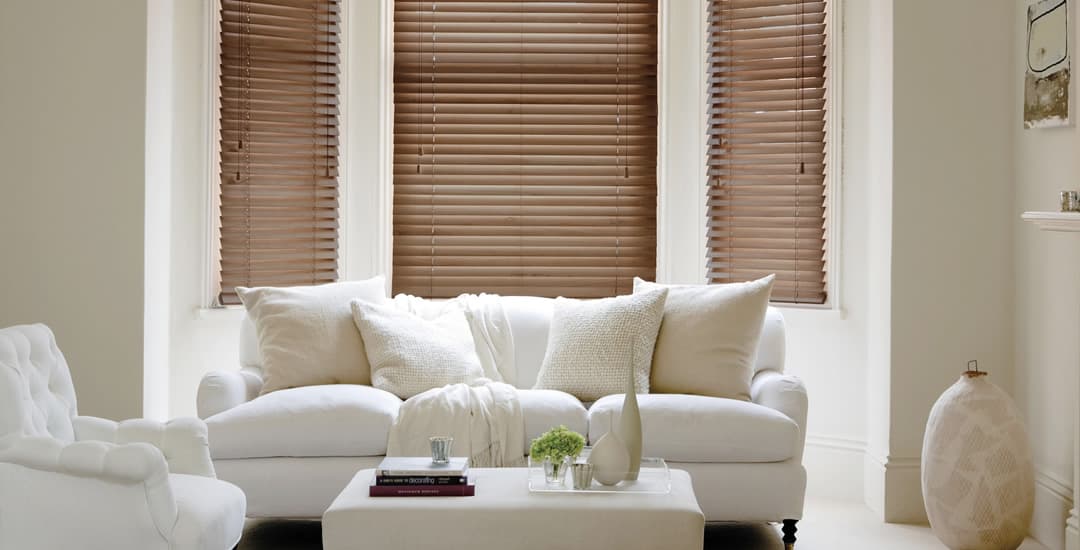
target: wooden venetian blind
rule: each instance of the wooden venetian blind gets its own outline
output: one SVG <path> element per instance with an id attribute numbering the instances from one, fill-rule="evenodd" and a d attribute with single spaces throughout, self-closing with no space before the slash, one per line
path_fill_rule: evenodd
<path id="1" fill-rule="evenodd" d="M 284 286 L 329 282 L 337 279 L 339 0 L 221 0 L 220 61 L 220 198 L 221 304 L 238 304 L 234 286 Z"/>
<path id="2" fill-rule="evenodd" d="M 741 281 L 776 273 L 773 301 L 809 303 L 824 303 L 826 296 L 825 230 L 827 189 L 825 176 L 826 118 L 826 2 L 805 0 L 710 0 L 708 7 L 708 278 L 713 282 Z"/>
<path id="3" fill-rule="evenodd" d="M 473 292 L 549 296 L 596 297 L 631 292 L 633 276 L 654 278 L 656 238 L 657 0 L 543 1 L 502 0 L 444 1 L 395 1 L 393 291 L 435 298 Z"/>

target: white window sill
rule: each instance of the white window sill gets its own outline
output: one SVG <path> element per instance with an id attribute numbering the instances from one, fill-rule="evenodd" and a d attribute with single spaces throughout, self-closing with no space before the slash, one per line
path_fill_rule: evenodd
<path id="1" fill-rule="evenodd" d="M 231 320 L 240 321 L 247 312 L 242 305 L 230 305 L 232 306 L 196 308 L 195 313 L 195 318 L 201 320 Z"/>
<path id="2" fill-rule="evenodd" d="M 783 303 L 770 303 L 770 306 L 774 307 L 780 310 L 786 317 L 790 315 L 809 315 L 818 318 L 843 320 L 846 319 L 846 311 L 840 307 L 829 304 L 805 304 Z"/>

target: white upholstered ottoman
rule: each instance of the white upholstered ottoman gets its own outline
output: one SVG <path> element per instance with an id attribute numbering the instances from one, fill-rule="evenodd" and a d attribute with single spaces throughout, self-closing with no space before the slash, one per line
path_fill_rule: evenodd
<path id="1" fill-rule="evenodd" d="M 563 550 L 616 548 L 622 550 L 700 550 L 703 545 L 704 517 L 695 498 L 689 474 L 681 470 L 671 470 L 671 492 L 667 494 L 596 493 L 592 494 L 529 493 L 526 468 L 472 469 L 469 474 L 476 486 L 476 495 L 472 497 L 368 497 L 374 470 L 361 470 L 323 514 L 322 531 L 324 550 L 468 549 L 473 550 Z"/>

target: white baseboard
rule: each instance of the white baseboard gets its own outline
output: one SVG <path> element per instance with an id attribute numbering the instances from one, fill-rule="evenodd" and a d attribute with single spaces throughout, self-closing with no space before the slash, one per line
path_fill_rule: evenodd
<path id="1" fill-rule="evenodd" d="M 1077 510 L 1074 508 L 1069 511 L 1069 516 L 1066 523 L 1065 540 L 1065 550 L 1080 550 L 1080 518 Z"/>
<path id="2" fill-rule="evenodd" d="M 864 496 L 866 504 L 886 522 L 924 525 L 928 523 L 921 491 L 921 459 L 917 457 L 878 457 L 866 452 L 864 463 Z"/>
<path id="3" fill-rule="evenodd" d="M 1045 471 L 1036 471 L 1035 480 L 1035 504 L 1034 513 L 1030 529 L 1030 536 L 1038 541 L 1049 550 L 1065 550 L 1069 547 L 1073 550 L 1080 550 L 1075 543 L 1070 547 L 1067 542 L 1068 538 L 1067 532 L 1069 523 L 1075 526 L 1076 522 L 1070 519 L 1070 510 L 1072 506 L 1072 489 L 1063 481 Z M 1076 528 L 1072 527 L 1074 541 L 1076 537 Z"/>
<path id="4" fill-rule="evenodd" d="M 865 442 L 848 438 L 808 434 L 803 462 L 807 472 L 807 494 L 814 497 L 861 502 L 863 493 L 863 478 L 857 474 L 861 471 L 865 452 Z"/>

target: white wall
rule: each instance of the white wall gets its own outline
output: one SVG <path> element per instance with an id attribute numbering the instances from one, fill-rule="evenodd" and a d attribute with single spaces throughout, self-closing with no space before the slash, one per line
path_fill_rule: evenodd
<path id="1" fill-rule="evenodd" d="M 7 0 L 0 2 L 0 236 L 0 326 L 41 321 L 52 326 L 72 370 L 81 413 L 118 419 L 142 415 L 144 224 L 144 149 L 146 73 L 146 3 L 121 0 L 74 2 Z"/>
<path id="2" fill-rule="evenodd" d="M 893 2 L 892 187 L 889 382 L 887 392 L 871 387 L 872 397 L 889 399 L 889 452 L 884 458 L 886 495 L 882 515 L 893 521 L 921 521 L 925 516 L 918 488 L 918 463 L 928 411 L 941 392 L 958 377 L 968 359 L 978 359 L 982 368 L 994 373 L 992 380 L 1009 390 L 1012 380 L 1012 155 L 1011 111 L 1015 96 L 1011 82 L 1013 13 L 1012 2 L 907 0 Z"/>
<path id="3" fill-rule="evenodd" d="M 1019 218 L 1020 212 L 1032 210 L 1058 210 L 1058 191 L 1080 188 L 1080 130 L 1076 127 L 1027 130 L 1022 129 L 1022 101 L 1026 43 L 1025 17 L 1028 0 L 1016 0 L 1013 12 L 1014 40 L 1014 61 L 1010 76 L 1015 99 L 1008 113 L 1015 149 L 1014 182 L 1015 200 L 1010 219 L 1015 248 L 1015 398 L 1027 420 L 1035 459 L 1038 494 L 1033 532 L 1052 550 L 1064 548 L 1063 522 L 1070 506 L 1074 483 L 1074 448 L 1080 343 L 1080 238 L 1076 234 L 1039 231 Z M 1072 24 L 1073 46 L 1077 43 L 1076 26 Z M 1077 61 L 1074 55 L 1073 68 L 1075 78 Z"/>
<path id="4" fill-rule="evenodd" d="M 209 1 L 177 1 L 173 16 L 174 40 L 172 67 L 175 83 L 172 109 L 174 138 L 171 148 L 171 211 L 172 221 L 171 248 L 172 276 L 170 306 L 169 412 L 171 416 L 194 415 L 196 390 L 202 374 L 211 370 L 238 369 L 237 357 L 240 311 L 224 310 L 208 310 L 206 245 L 212 216 L 209 199 L 211 181 L 209 125 L 217 116 L 210 93 L 216 84 L 208 81 L 209 46 L 208 33 Z"/>

